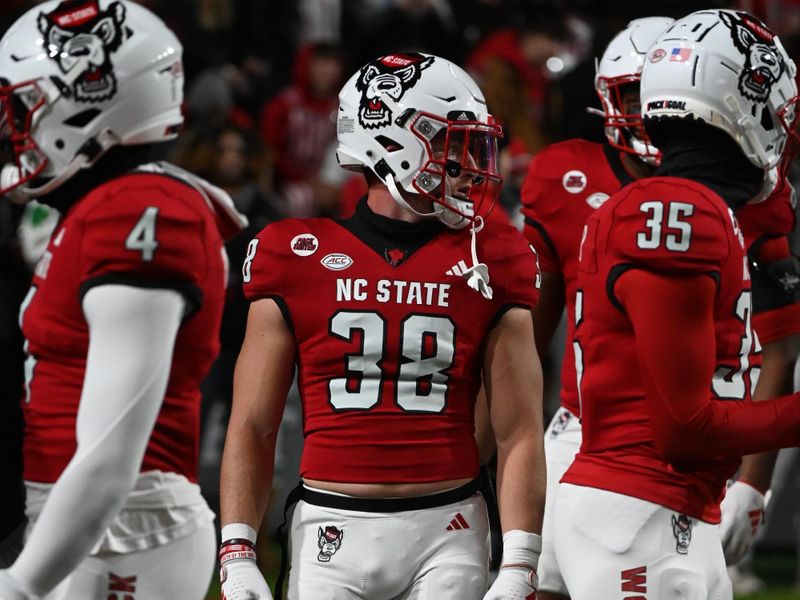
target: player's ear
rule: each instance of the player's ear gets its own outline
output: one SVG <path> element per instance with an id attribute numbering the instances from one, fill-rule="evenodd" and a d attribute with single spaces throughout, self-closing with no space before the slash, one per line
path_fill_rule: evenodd
<path id="1" fill-rule="evenodd" d="M 319 527 L 318 532 L 319 537 L 324 537 L 324 533 L 321 527 Z M 674 520 L 674 517 L 673 518 Z"/>
<path id="2" fill-rule="evenodd" d="M 672 525 L 674 528 L 677 524 L 677 520 L 675 516 L 673 515 L 671 519 L 672 523 Z"/>

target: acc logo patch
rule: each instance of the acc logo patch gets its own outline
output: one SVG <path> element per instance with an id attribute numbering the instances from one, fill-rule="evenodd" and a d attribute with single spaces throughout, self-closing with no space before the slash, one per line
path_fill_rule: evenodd
<path id="1" fill-rule="evenodd" d="M 666 55 L 666 51 L 661 48 L 656 49 L 650 54 L 649 59 L 651 63 L 656 63 L 663 59 Z"/>
<path id="2" fill-rule="evenodd" d="M 345 254 L 339 253 L 331 253 L 322 258 L 320 262 L 325 268 L 335 271 L 340 271 L 346 269 L 351 266 L 354 262 L 352 258 Z"/>
<path id="3" fill-rule="evenodd" d="M 70 73 L 77 64 L 80 70 L 72 86 L 75 98 L 79 102 L 98 102 L 112 98 L 117 90 L 117 81 L 110 56 L 134 33 L 125 24 L 126 13 L 125 6 L 119 1 L 112 2 L 102 11 L 97 0 L 82 2 L 62 2 L 51 12 L 38 14 L 37 25 L 50 59 L 57 63 L 62 73 Z"/>
<path id="4" fill-rule="evenodd" d="M 586 198 L 586 203 L 594 209 L 597 209 L 609 199 L 609 195 L 601 192 L 596 193 L 592 194 Z"/>
<path id="5" fill-rule="evenodd" d="M 343 530 L 333 526 L 326 526 L 323 532 L 322 526 L 318 528 L 318 546 L 320 550 L 317 558 L 319 562 L 330 562 L 332 555 L 336 553 L 341 546 L 343 538 Z"/>
<path id="6" fill-rule="evenodd" d="M 563 186 L 566 191 L 573 194 L 577 194 L 583 191 L 587 184 L 587 177 L 582 171 L 576 170 L 570 170 L 563 175 L 562 182 Z"/>
<path id="7" fill-rule="evenodd" d="M 313 234 L 299 234 L 293 238 L 290 243 L 291 250 L 297 255 L 302 256 L 309 256 L 315 253 L 318 248 L 318 240 Z"/>

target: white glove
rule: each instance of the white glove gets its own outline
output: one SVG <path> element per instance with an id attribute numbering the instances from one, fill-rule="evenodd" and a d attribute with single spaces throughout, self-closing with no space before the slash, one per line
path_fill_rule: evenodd
<path id="1" fill-rule="evenodd" d="M 746 482 L 736 481 L 728 488 L 724 499 L 721 504 L 721 526 L 720 533 L 725 559 L 728 566 L 736 565 L 745 557 L 764 519 L 764 511 L 766 504 L 764 495 Z"/>
<path id="2" fill-rule="evenodd" d="M 493 584 L 482 600 L 536 600 L 536 593 L 538 585 L 538 577 L 535 570 L 527 568 L 505 567 L 501 567 L 498 575 Z"/>
<path id="3" fill-rule="evenodd" d="M 232 559 L 222 565 L 220 575 L 222 591 L 222 600 L 273 600 L 273 597 L 262 574 L 253 558 L 251 559 Z"/>
<path id="4" fill-rule="evenodd" d="M 18 582 L 9 574 L 7 570 L 0 570 L 0 600 L 35 600 L 36 596 L 29 592 L 26 592 Z"/>
<path id="5" fill-rule="evenodd" d="M 222 600 L 274 600 L 263 576 L 256 563 L 256 554 L 254 548 L 256 536 L 256 531 L 246 524 L 237 523 L 224 526 L 222 533 L 222 541 L 219 556 L 221 566 L 220 577 L 222 592 Z"/>
<path id="6" fill-rule="evenodd" d="M 503 558 L 498 576 L 482 600 L 536 600 L 536 593 L 538 586 L 538 578 L 536 570 L 541 549 L 541 537 L 537 534 L 530 533 L 519 530 L 512 530 L 503 535 Z"/>

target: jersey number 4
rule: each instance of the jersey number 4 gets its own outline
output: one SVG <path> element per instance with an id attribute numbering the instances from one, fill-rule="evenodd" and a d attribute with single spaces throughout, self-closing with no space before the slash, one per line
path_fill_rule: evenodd
<path id="1" fill-rule="evenodd" d="M 146 208 L 142 215 L 130 232 L 125 241 L 125 248 L 128 250 L 140 251 L 142 254 L 142 260 L 149 262 L 153 260 L 154 254 L 158 246 L 158 242 L 156 238 L 156 221 L 158 213 L 158 207 L 151 206 Z"/>
<path id="2" fill-rule="evenodd" d="M 403 411 L 412 412 L 439 413 L 445 409 L 449 375 L 448 370 L 452 365 L 455 353 L 455 325 L 450 318 L 436 315 L 410 314 L 400 324 L 400 347 L 401 355 L 395 379 L 395 402 Z M 386 375 L 382 364 L 386 355 L 387 322 L 379 313 L 368 311 L 351 311 L 341 310 L 331 316 L 328 333 L 337 338 L 360 345 L 360 352 L 345 355 L 345 376 L 331 379 L 328 386 L 331 405 L 338 410 L 369 410 L 378 404 Z"/>

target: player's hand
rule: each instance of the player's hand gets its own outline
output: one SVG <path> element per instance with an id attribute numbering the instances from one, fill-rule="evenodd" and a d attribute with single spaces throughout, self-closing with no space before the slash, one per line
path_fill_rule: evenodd
<path id="1" fill-rule="evenodd" d="M 503 558 L 498 576 L 482 600 L 536 600 L 536 593 L 539 583 L 536 571 L 542 544 L 540 535 L 520 530 L 509 530 L 503 536 Z"/>
<path id="2" fill-rule="evenodd" d="M 491 587 L 485 595 L 483 600 L 536 600 L 536 593 L 538 586 L 538 577 L 535 570 L 532 566 L 519 565 L 521 566 L 501 566 L 498 576 Z"/>
<path id="3" fill-rule="evenodd" d="M 0 600 L 34 600 L 36 597 L 26 592 L 6 570 L 0 570 Z"/>
<path id="4" fill-rule="evenodd" d="M 736 481 L 727 490 L 726 495 L 721 505 L 721 537 L 726 565 L 731 566 L 738 564 L 746 555 L 763 521 L 765 505 L 765 496 L 752 486 L 744 482 Z"/>
<path id="5" fill-rule="evenodd" d="M 252 546 L 244 544 L 223 544 L 220 550 L 220 561 L 221 565 L 220 578 L 222 586 L 222 600 L 274 600 L 272 595 L 263 576 L 256 563 L 256 555 Z"/>

